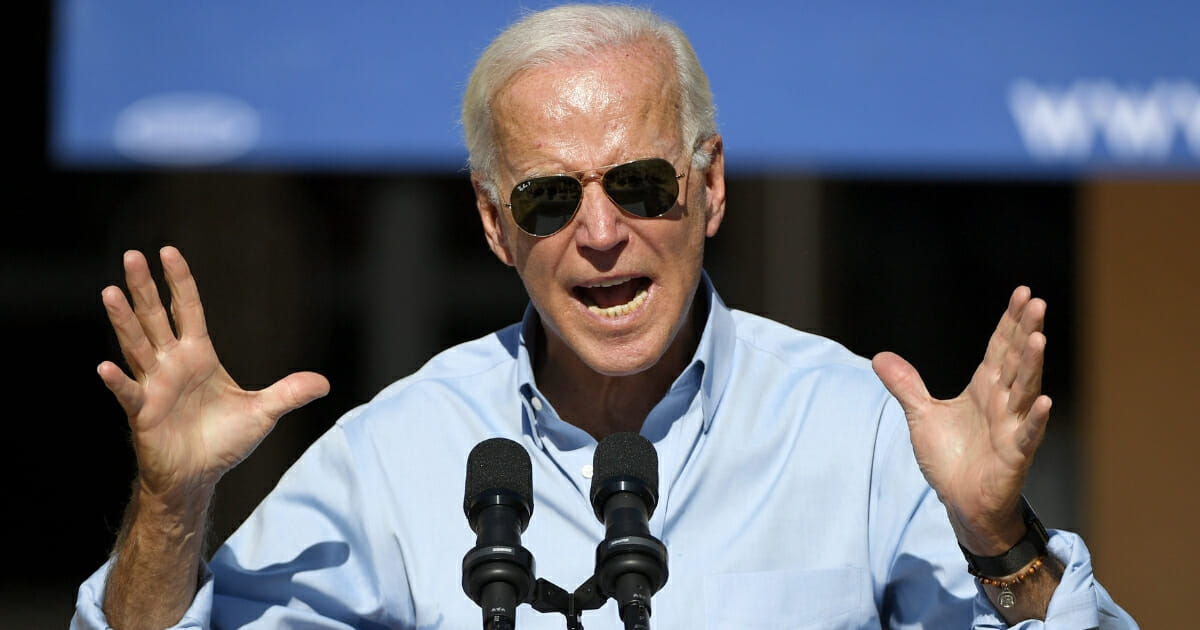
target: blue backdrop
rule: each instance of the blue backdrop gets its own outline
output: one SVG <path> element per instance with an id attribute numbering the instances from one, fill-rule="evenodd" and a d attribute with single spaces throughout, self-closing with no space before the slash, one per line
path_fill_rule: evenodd
<path id="1" fill-rule="evenodd" d="M 651 5 L 688 31 L 712 82 L 731 171 L 1059 176 L 1128 171 L 1193 175 L 1200 173 L 1200 5 L 1192 0 L 1108 3 L 1013 0 L 1004 3 L 691 1 L 659 0 Z M 466 158 L 457 121 L 459 99 L 473 61 L 492 36 L 523 11 L 552 3 L 511 1 L 420 3 L 391 0 L 284 0 L 163 2 L 159 0 L 57 0 L 52 54 L 50 154 L 64 167 L 195 166 L 441 172 L 462 168 Z"/>

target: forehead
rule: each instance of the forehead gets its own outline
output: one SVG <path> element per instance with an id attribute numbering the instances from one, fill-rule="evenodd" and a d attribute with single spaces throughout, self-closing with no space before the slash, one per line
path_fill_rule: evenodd
<path id="1" fill-rule="evenodd" d="M 640 43 L 536 67 L 517 73 L 496 95 L 491 105 L 501 170 L 513 175 L 580 170 L 642 157 L 659 156 L 674 160 L 680 150 L 677 82 L 673 77 L 672 59 L 663 46 L 651 43 Z"/>

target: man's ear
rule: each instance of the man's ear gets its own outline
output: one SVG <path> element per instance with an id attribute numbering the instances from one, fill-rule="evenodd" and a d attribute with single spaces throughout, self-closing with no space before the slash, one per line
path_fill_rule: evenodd
<path id="1" fill-rule="evenodd" d="M 709 154 L 710 163 L 705 172 L 704 182 L 706 193 L 706 235 L 711 238 L 716 234 L 724 216 L 726 201 L 726 193 L 724 172 L 723 141 L 720 134 L 715 134 L 703 143 Z"/>
<path id="2" fill-rule="evenodd" d="M 476 203 L 489 247 L 501 262 L 510 266 L 514 266 L 514 259 L 505 239 L 505 230 L 502 213 L 503 209 L 493 198 L 488 188 L 479 177 L 473 174 L 472 183 L 476 198 Z"/>

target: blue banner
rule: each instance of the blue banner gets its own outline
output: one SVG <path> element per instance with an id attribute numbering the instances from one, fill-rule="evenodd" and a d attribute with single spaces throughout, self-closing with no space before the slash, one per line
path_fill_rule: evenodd
<path id="1" fill-rule="evenodd" d="M 1009 1 L 1005 3 L 783 2 L 658 0 L 652 6 L 687 31 L 712 81 L 731 171 L 1072 176 L 1116 172 L 1200 175 L 1200 2 L 1161 0 L 1127 3 Z M 52 54 L 50 155 L 66 168 L 203 166 L 443 172 L 461 169 L 466 161 L 457 116 L 462 90 L 474 60 L 491 38 L 525 9 L 546 6 L 546 2 L 414 3 L 395 0 L 284 0 L 163 2 L 148 0 L 58 0 Z"/>

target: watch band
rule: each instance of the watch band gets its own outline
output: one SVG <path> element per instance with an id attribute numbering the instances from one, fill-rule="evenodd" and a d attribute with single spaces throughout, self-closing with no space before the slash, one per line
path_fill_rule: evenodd
<path id="1" fill-rule="evenodd" d="M 969 570 L 974 575 L 997 579 L 1015 574 L 1037 558 L 1046 555 L 1049 537 L 1044 527 L 1023 495 L 1021 501 L 1023 519 L 1026 525 L 1026 532 L 1016 544 L 1006 552 L 997 556 L 978 556 L 959 545 L 967 561 Z"/>

